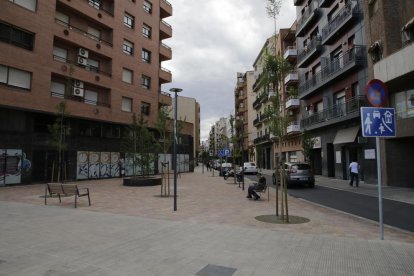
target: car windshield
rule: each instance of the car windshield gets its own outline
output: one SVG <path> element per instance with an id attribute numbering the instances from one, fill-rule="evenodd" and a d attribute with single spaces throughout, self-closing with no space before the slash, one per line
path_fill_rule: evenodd
<path id="1" fill-rule="evenodd" d="M 309 170 L 310 168 L 311 167 L 307 164 L 294 164 L 296 165 L 292 165 L 292 168 L 299 170 Z"/>

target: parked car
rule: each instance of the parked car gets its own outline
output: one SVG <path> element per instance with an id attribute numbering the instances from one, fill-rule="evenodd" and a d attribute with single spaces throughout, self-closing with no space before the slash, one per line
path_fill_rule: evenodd
<path id="1" fill-rule="evenodd" d="M 255 164 L 256 163 L 250 162 L 245 162 L 243 165 L 244 173 L 247 174 L 257 174 L 258 172 L 257 168 Z"/>
<path id="2" fill-rule="evenodd" d="M 305 163 L 292 163 L 287 162 L 285 165 L 286 175 L 287 185 L 288 187 L 293 184 L 307 184 L 310 188 L 314 188 L 315 182 L 314 174 L 313 173 L 309 164 Z M 273 172 L 272 178 L 274 185 L 276 182 L 276 178 L 274 173 Z"/>

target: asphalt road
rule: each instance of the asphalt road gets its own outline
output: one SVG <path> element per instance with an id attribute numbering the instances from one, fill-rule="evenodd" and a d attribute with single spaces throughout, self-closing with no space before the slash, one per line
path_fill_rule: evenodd
<path id="1" fill-rule="evenodd" d="M 352 192 L 329 188 L 316 185 L 313 189 L 303 186 L 298 186 L 289 188 L 288 192 L 291 196 L 304 199 L 328 207 L 375 221 L 379 222 L 378 202 L 378 198 L 376 197 L 364 195 Z M 384 224 L 412 232 L 414 232 L 414 205 L 402 202 L 385 199 L 383 199 L 383 216 Z M 272 183 L 270 176 L 266 176 L 268 183 Z M 257 180 L 255 176 L 246 176 L 253 180 Z"/>

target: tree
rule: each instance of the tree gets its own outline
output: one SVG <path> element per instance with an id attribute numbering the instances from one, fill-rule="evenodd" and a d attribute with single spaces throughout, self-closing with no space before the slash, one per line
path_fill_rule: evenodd
<path id="1" fill-rule="evenodd" d="M 308 161 L 311 167 L 312 169 L 313 167 L 312 160 L 313 148 L 315 144 L 315 139 L 310 137 L 308 133 L 305 130 L 302 135 L 302 146 L 304 154 L 305 160 L 307 163 Z"/>
<path id="2" fill-rule="evenodd" d="M 143 176 L 148 176 L 155 173 L 153 167 L 154 163 L 157 158 L 155 153 L 157 150 L 157 144 L 155 140 L 154 135 L 149 129 L 145 120 L 141 114 L 140 118 L 138 122 L 137 120 L 135 112 L 132 116 L 132 121 L 131 125 L 127 127 L 126 131 L 126 135 L 123 139 L 121 145 L 122 150 L 126 153 L 126 158 L 132 161 L 133 169 L 133 175 L 139 174 Z M 137 166 L 139 168 L 139 172 L 136 171 Z"/>
<path id="3" fill-rule="evenodd" d="M 57 182 L 63 181 L 63 168 L 64 152 L 67 148 L 67 144 L 65 142 L 65 136 L 70 135 L 70 127 L 65 124 L 65 118 L 70 114 L 67 110 L 65 102 L 60 102 L 56 107 L 57 111 L 56 116 L 57 116 L 55 121 L 53 125 L 48 125 L 48 129 L 50 133 L 49 142 L 50 145 L 57 150 L 58 154 L 58 165 Z M 52 172 L 52 183 L 54 180 L 54 172 Z"/>

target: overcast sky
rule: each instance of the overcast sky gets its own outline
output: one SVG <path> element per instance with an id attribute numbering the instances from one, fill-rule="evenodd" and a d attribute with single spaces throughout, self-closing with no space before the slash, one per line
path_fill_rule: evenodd
<path id="1" fill-rule="evenodd" d="M 274 31 L 273 19 L 268 17 L 265 9 L 267 0 L 169 0 L 173 7 L 173 16 L 165 19 L 173 27 L 173 37 L 162 41 L 173 49 L 173 57 L 171 61 L 163 62 L 162 66 L 172 71 L 172 83 L 162 86 L 162 91 L 167 91 L 172 87 L 178 87 L 183 89 L 182 96 L 193 97 L 200 103 L 201 111 L 201 139 L 205 140 L 213 123 L 221 117 L 227 117 L 234 112 L 234 90 L 236 83 L 236 73 L 253 70 L 252 65 L 266 40 Z M 292 0 L 283 0 L 282 8 L 277 20 L 277 28 L 290 28 L 295 18 L 295 8 Z"/>

